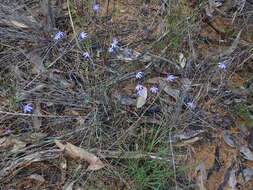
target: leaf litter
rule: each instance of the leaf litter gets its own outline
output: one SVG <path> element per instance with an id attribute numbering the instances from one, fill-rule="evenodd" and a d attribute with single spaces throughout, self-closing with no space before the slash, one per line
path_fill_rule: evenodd
<path id="1" fill-rule="evenodd" d="M 55 143 L 57 146 L 69 156 L 75 159 L 79 159 L 87 161 L 90 165 L 88 166 L 87 171 L 95 171 L 101 169 L 106 166 L 98 157 L 91 153 L 79 147 L 75 146 L 70 143 L 68 143 L 65 145 L 56 140 Z"/>
<path id="2" fill-rule="evenodd" d="M 106 165 L 98 158 L 123 159 L 141 159 L 170 160 L 152 153 L 128 152 L 124 154 L 120 151 L 107 151 L 107 149 L 132 146 L 139 147 L 139 142 L 130 135 L 123 141 L 120 137 L 131 128 L 137 129 L 135 135 L 139 140 L 143 131 L 153 131 L 165 123 L 173 131 L 174 139 L 183 141 L 180 147 L 185 158 L 202 164 L 193 169 L 198 173 L 196 180 L 188 183 L 196 183 L 200 189 L 218 189 L 217 183 L 222 188 L 227 185 L 233 190 L 238 181 L 235 169 L 228 160 L 241 154 L 241 161 L 245 166 L 245 176 L 249 179 L 252 163 L 252 153 L 244 136 L 232 124 L 215 126 L 215 122 L 209 119 L 212 114 L 222 116 L 230 114 L 235 100 L 224 93 L 230 88 L 226 85 L 232 73 L 240 72 L 242 67 L 241 60 L 245 61 L 250 48 L 245 32 L 245 28 L 239 26 L 249 20 L 246 4 L 235 10 L 237 6 L 223 1 L 219 2 L 211 0 L 203 4 L 209 8 L 200 11 L 198 2 L 183 2 L 180 17 L 185 17 L 189 27 L 180 22 L 170 29 L 171 25 L 159 24 L 166 12 L 158 2 L 153 1 L 148 3 L 138 2 L 131 4 L 132 1 L 101 3 L 96 14 L 80 1 L 76 1 L 71 4 L 71 13 L 79 18 L 86 17 L 74 23 L 76 32 L 87 31 L 88 35 L 87 44 L 79 44 L 90 52 L 91 60 L 80 61 L 78 48 L 64 50 L 65 47 L 74 47 L 72 37 L 72 29 L 65 18 L 71 16 L 65 11 L 66 3 L 60 5 L 55 1 L 41 1 L 39 7 L 34 1 L 22 12 L 22 6 L 17 8 L 17 12 L 8 10 L 8 14 L 1 14 L 1 29 L 0 34 L 3 38 L 3 63 L 7 61 L 13 64 L 11 69 L 5 64 L 1 65 L 1 74 L 12 81 L 17 90 L 3 88 L 12 105 L 1 105 L 3 131 L 11 129 L 11 133 L 2 133 L 1 139 L 6 150 L 14 153 L 18 152 L 20 159 L 7 156 L 2 160 L 12 160 L 14 167 L 7 166 L 1 172 L 1 179 L 9 179 L 23 169 L 35 162 L 39 162 L 57 160 L 61 154 L 52 148 L 54 138 L 70 142 L 62 145 L 58 140 L 58 145 L 67 155 L 89 163 L 88 170 L 100 170 Z M 132 76 L 136 71 L 148 69 L 143 78 L 138 81 L 147 87 L 145 94 L 136 98 L 131 92 L 126 95 L 122 90 L 126 85 L 133 86 L 137 83 Z M 6 143 L 12 134 L 15 138 L 25 124 L 28 131 L 33 133 L 35 138 Z M 20 115 L 17 104 L 31 102 L 36 102 L 33 116 Z M 92 153 L 73 145 L 81 142 L 91 146 L 103 148 L 105 151 Z M 107 54 L 107 46 L 114 35 L 122 38 L 112 54 Z M 71 179 L 64 180 L 60 188 L 73 189 L 77 178 L 69 170 Z M 53 35 L 57 31 L 64 31 L 66 37 L 55 44 L 51 44 Z M 149 82 L 162 89 L 156 97 L 148 94 Z M 178 76 L 173 83 L 165 83 L 168 72 Z M 118 179 L 109 181 L 125 182 L 123 186 L 114 189 L 122 189 L 131 185 L 132 181 Z M 223 60 L 227 60 L 224 69 L 220 70 L 212 65 Z M 170 20 L 176 14 L 173 2 L 170 8 L 171 14 L 165 17 Z M 190 102 L 198 103 L 195 109 L 187 109 L 186 105 Z M 190 20 L 191 16 L 202 19 L 197 25 Z M 61 166 L 64 171 L 72 166 L 64 161 Z M 182 37 L 178 46 L 175 40 L 178 31 Z M 193 50 L 187 50 L 188 42 L 194 49 L 196 55 L 191 55 Z M 46 177 L 33 175 L 34 180 L 42 178 L 48 182 Z M 228 107 L 224 106 L 224 99 L 228 99 L 231 103 Z M 168 179 L 168 185 L 182 183 L 176 180 L 172 182 Z M 10 92 L 14 92 L 20 99 L 11 96 Z M 97 99 L 105 96 L 106 103 Z M 36 10 L 29 17 L 31 7 Z M 206 33 L 208 38 L 197 36 Z M 118 172 L 118 164 L 112 170 Z M 177 173 L 175 179 L 184 176 Z M 122 105 L 113 104 L 115 99 Z M 7 111 L 16 115 L 5 115 Z M 198 121 L 194 115 L 202 116 Z M 41 16 L 36 22 L 36 14 Z M 41 152 L 50 149 L 54 152 Z M 6 1 L 0 7 L 4 9 Z M 40 117 L 41 113 L 49 117 Z M 14 71 L 9 76 L 9 69 Z M 167 142 L 167 138 L 159 140 Z M 85 47 L 91 42 L 91 47 Z M 210 170 L 216 171 L 211 175 Z M 112 15 L 110 10 L 115 10 Z M 196 25 L 198 30 L 193 29 Z M 160 35 L 155 31 L 160 31 Z"/>

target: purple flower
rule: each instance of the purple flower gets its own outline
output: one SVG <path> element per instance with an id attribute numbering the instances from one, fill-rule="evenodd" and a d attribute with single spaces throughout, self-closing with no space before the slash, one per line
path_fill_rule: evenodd
<path id="1" fill-rule="evenodd" d="M 80 36 L 81 39 L 84 39 L 88 37 L 88 34 L 85 32 L 80 32 L 79 36 Z"/>
<path id="2" fill-rule="evenodd" d="M 93 4 L 92 9 L 95 11 L 99 11 L 100 7 L 101 6 L 97 3 L 95 4 Z"/>
<path id="3" fill-rule="evenodd" d="M 143 76 L 143 72 L 137 72 L 135 77 L 137 78 L 135 79 L 141 79 Z"/>
<path id="4" fill-rule="evenodd" d="M 137 91 L 137 94 L 140 96 L 144 96 L 145 94 L 145 90 L 143 89 L 141 89 Z"/>
<path id="5" fill-rule="evenodd" d="M 155 94 L 160 90 L 156 87 L 154 86 L 150 88 L 151 93 Z"/>
<path id="6" fill-rule="evenodd" d="M 24 105 L 23 106 L 23 111 L 24 113 L 28 113 L 32 112 L 33 108 L 31 103 Z"/>
<path id="7" fill-rule="evenodd" d="M 219 68 L 222 69 L 226 69 L 226 66 L 224 62 L 219 62 L 218 65 Z"/>
<path id="8" fill-rule="evenodd" d="M 116 47 L 117 49 L 118 40 L 115 38 L 113 38 L 112 43 L 111 42 L 109 49 L 108 50 L 111 54 L 113 52 Z"/>
<path id="9" fill-rule="evenodd" d="M 168 75 L 167 80 L 169 82 L 173 82 L 175 80 L 175 76 L 173 75 Z"/>
<path id="10" fill-rule="evenodd" d="M 108 51 L 111 53 L 115 50 L 114 49 L 113 47 L 109 47 Z"/>
<path id="11" fill-rule="evenodd" d="M 144 86 L 139 84 L 135 87 L 135 89 L 137 92 L 144 89 Z"/>
<path id="12" fill-rule="evenodd" d="M 85 52 L 81 55 L 86 58 L 90 57 L 90 54 L 87 52 Z"/>
<path id="13" fill-rule="evenodd" d="M 118 43 L 118 40 L 115 38 L 113 38 L 111 45 L 111 47 L 116 48 Z"/>
<path id="14" fill-rule="evenodd" d="M 65 33 L 60 31 L 56 33 L 54 37 L 54 40 L 61 40 L 59 39 L 63 38 L 64 34 Z"/>
<path id="15" fill-rule="evenodd" d="M 188 106 L 186 107 L 189 107 L 191 109 L 195 109 L 196 107 L 196 106 L 193 102 L 189 102 L 185 104 Z"/>

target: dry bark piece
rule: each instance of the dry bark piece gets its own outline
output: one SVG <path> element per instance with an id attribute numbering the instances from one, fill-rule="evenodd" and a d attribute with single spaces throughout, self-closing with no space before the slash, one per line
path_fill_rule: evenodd
<path id="1" fill-rule="evenodd" d="M 90 164 L 88 168 L 87 167 L 87 171 L 93 171 L 98 170 L 104 167 L 105 165 L 98 157 L 91 153 L 85 150 L 70 143 L 68 143 L 65 145 L 56 140 L 55 139 L 55 144 L 63 151 L 69 156 L 75 159 L 79 159 L 87 161 Z"/>

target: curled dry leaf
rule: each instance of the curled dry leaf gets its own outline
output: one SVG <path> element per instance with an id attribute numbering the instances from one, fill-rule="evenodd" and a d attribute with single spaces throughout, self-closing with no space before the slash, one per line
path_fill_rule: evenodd
<path id="1" fill-rule="evenodd" d="M 87 171 L 93 171 L 98 170 L 104 167 L 105 165 L 98 157 L 91 153 L 81 148 L 71 144 L 72 143 L 68 143 L 65 145 L 56 140 L 55 141 L 56 145 L 69 156 L 75 159 L 79 159 L 87 161 L 90 164 L 88 168 L 87 167 Z"/>
<path id="2" fill-rule="evenodd" d="M 241 146 L 239 149 L 240 152 L 243 158 L 245 158 L 245 159 L 253 161 L 253 155 L 249 148 L 245 146 Z"/>
<path id="3" fill-rule="evenodd" d="M 225 130 L 221 132 L 224 140 L 226 143 L 227 144 L 232 147 L 235 147 L 236 146 L 234 137 L 233 137 L 230 135 L 229 135 L 228 131 Z"/>
<path id="4" fill-rule="evenodd" d="M 143 87 L 142 92 L 143 90 L 143 94 L 138 96 L 137 100 L 136 105 L 137 108 L 141 108 L 146 102 L 147 98 L 147 88 L 145 87 Z"/>
<path id="5" fill-rule="evenodd" d="M 34 180 L 42 184 L 43 183 L 45 183 L 45 180 L 43 176 L 37 174 L 33 174 L 29 176 L 26 178 Z"/>

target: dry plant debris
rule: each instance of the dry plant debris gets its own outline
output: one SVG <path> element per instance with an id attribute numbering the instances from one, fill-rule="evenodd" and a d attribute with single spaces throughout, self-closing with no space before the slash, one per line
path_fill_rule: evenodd
<path id="1" fill-rule="evenodd" d="M 203 1 L 127 0 L 112 1 L 108 0 L 2 0 L 0 4 L 0 166 L 0 189 L 85 189 L 94 190 L 101 189 L 110 190 L 189 189 L 214 190 L 239 189 L 252 190 L 253 147 L 253 26 L 253 3 L 249 0 L 218 1 L 214 0 Z"/>

